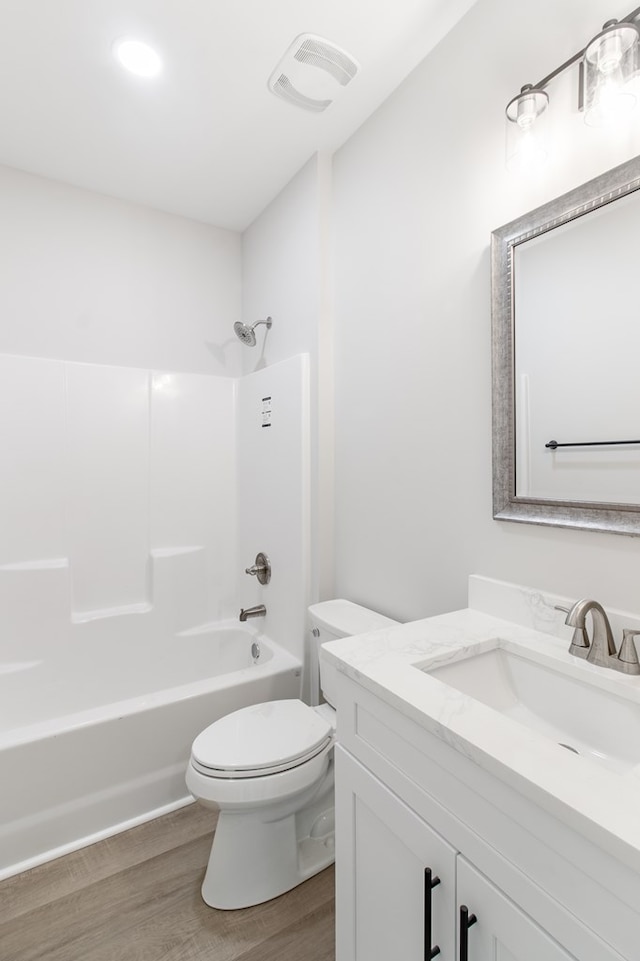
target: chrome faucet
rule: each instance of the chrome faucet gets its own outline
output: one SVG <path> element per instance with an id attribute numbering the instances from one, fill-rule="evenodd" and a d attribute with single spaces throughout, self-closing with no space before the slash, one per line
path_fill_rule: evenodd
<path id="1" fill-rule="evenodd" d="M 576 602 L 568 613 L 565 623 L 582 633 L 584 637 L 588 638 L 586 627 L 586 615 L 591 611 L 593 619 L 593 636 L 587 649 L 586 657 L 587 661 L 598 666 L 609 667 L 609 658 L 616 655 L 616 649 L 609 620 L 604 609 L 598 602 L 588 599 L 583 599 Z"/>
<path id="2" fill-rule="evenodd" d="M 640 674 L 640 663 L 633 637 L 640 632 L 624 629 L 623 640 L 619 651 L 617 651 L 608 617 L 602 605 L 592 599 L 581 599 L 575 603 L 567 615 L 565 623 L 575 629 L 569 652 L 577 656 L 586 657 L 587 661 L 597 666 L 606 667 L 629 674 Z M 586 616 L 591 611 L 593 622 L 593 638 L 589 639 L 586 624 Z"/>
<path id="3" fill-rule="evenodd" d="M 265 605 L 261 604 L 245 609 L 241 609 L 239 619 L 242 622 L 246 622 L 250 618 L 265 616 L 267 612 Z"/>
<path id="4" fill-rule="evenodd" d="M 585 616 L 580 619 L 579 626 L 575 626 L 569 650 L 569 654 L 578 657 L 586 658 L 589 652 L 590 646 L 590 642 L 586 626 Z M 555 605 L 555 609 L 563 612 L 568 615 L 570 614 L 570 609 L 559 605 Z M 564 623 L 569 623 L 568 617 Z"/>

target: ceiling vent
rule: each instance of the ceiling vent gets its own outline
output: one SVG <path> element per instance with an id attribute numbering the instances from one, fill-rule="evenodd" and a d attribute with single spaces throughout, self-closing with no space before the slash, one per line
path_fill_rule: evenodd
<path id="1" fill-rule="evenodd" d="M 359 64 L 345 51 L 324 38 L 310 34 L 302 34 L 295 39 L 282 58 L 268 80 L 269 89 L 277 96 L 295 105 L 314 112 L 322 112 L 332 104 L 343 88 L 347 86 L 359 71 Z"/>

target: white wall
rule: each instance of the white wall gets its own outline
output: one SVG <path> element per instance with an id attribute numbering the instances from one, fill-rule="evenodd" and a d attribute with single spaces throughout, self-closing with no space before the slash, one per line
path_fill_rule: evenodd
<path id="1" fill-rule="evenodd" d="M 633 155 L 640 149 L 639 120 L 630 133 L 616 136 L 586 128 L 575 109 L 577 70 L 551 85 L 551 133 L 557 151 L 545 175 L 529 184 L 504 170 L 504 107 L 525 82 L 535 82 L 575 52 L 610 18 L 628 13 L 624 3 L 607 0 L 540 0 L 534 5 L 508 0 L 482 0 L 334 158 L 336 384 L 336 592 L 405 621 L 466 604 L 467 574 L 476 572 L 572 596 L 595 596 L 608 605 L 636 610 L 640 572 L 640 539 L 492 521 L 491 497 L 490 275 L 489 242 L 491 230 Z"/>
<path id="2" fill-rule="evenodd" d="M 240 346 L 231 329 L 241 310 L 241 235 L 0 166 L 0 314 L 0 352 L 94 363 L 236 376 L 240 370 Z"/>
<path id="3" fill-rule="evenodd" d="M 245 348 L 242 359 L 244 374 L 306 351 L 316 345 L 321 279 L 319 271 L 320 238 L 319 215 L 318 157 L 313 157 L 242 235 L 243 300 L 241 317 L 247 324 L 271 314 L 274 323 L 265 340 L 265 327 L 257 328 L 258 344 L 253 348 Z"/>

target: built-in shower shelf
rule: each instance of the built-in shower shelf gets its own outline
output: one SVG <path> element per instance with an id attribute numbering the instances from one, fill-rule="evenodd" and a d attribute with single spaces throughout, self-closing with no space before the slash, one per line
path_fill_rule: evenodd
<path id="1" fill-rule="evenodd" d="M 59 557 L 57 558 L 49 558 L 10 563 L 0 565 L 0 572 L 29 572 L 45 570 L 64 569 L 69 567 L 69 558 Z"/>
<path id="2" fill-rule="evenodd" d="M 209 621 L 190 628 L 179 631 L 176 634 L 177 637 L 193 637 L 204 634 L 207 634 L 220 627 L 221 621 Z"/>
<path id="3" fill-rule="evenodd" d="M 75 624 L 79 624 L 100 619 L 115 617 L 125 616 L 133 614 L 144 614 L 148 613 L 152 610 L 153 605 L 147 602 L 133 604 L 94 610 L 79 612 L 72 612 L 71 617 L 71 622 Z"/>
<path id="4" fill-rule="evenodd" d="M 32 661 L 16 662 L 18 661 L 0 663 L 0 675 L 5 675 L 13 673 L 18 673 L 38 666 L 43 662 L 35 660 L 37 661 Z"/>
<path id="5" fill-rule="evenodd" d="M 184 546 L 155 548 L 150 551 L 151 558 L 163 558 L 183 555 L 205 550 L 203 545 L 188 545 Z"/>

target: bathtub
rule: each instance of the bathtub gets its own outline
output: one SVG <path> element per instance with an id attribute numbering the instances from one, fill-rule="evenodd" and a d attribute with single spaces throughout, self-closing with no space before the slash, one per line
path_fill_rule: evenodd
<path id="1" fill-rule="evenodd" d="M 192 801 L 183 781 L 192 741 L 204 727 L 233 710 L 259 701 L 300 696 L 301 663 L 251 626 L 231 621 L 199 628 L 154 643 L 138 645 L 115 635 L 112 644 L 69 643 L 53 662 L 29 661 L 0 664 L 0 880 L 9 876 L 170 811 Z M 252 644 L 260 645 L 257 659 L 252 656 Z"/>

